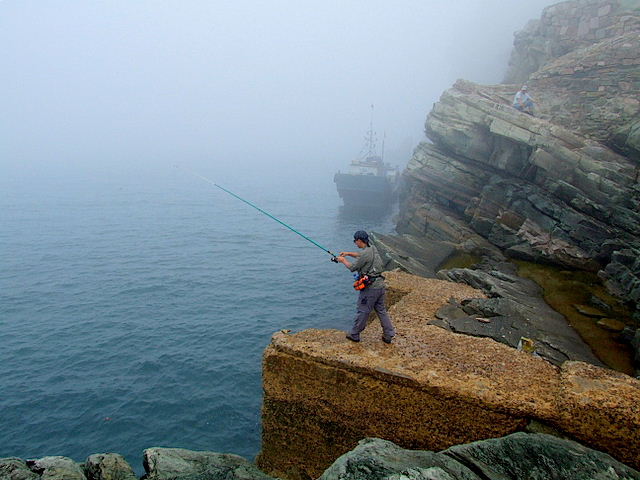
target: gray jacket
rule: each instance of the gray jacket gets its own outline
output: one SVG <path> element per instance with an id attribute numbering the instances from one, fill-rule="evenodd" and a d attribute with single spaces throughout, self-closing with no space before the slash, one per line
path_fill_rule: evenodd
<path id="1" fill-rule="evenodd" d="M 364 248 L 349 269 L 353 272 L 357 270 L 360 275 L 380 275 L 383 270 L 383 264 L 380 256 L 374 246 L 370 246 Z M 377 277 L 369 287 L 370 288 L 384 288 L 385 286 L 383 277 Z"/>

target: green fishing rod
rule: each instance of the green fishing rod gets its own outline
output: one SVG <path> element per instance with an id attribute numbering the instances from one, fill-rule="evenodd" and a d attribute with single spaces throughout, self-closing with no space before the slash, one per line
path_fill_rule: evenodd
<path id="1" fill-rule="evenodd" d="M 191 170 L 190 173 L 207 182 L 250 206 L 279 223 L 290 230 L 316 246 L 332 256 L 331 261 L 336 262 L 337 264 L 336 255 L 326 248 L 292 227 L 268 212 L 262 209 L 251 202 L 241 197 L 235 193 L 221 186 L 209 179 Z"/>

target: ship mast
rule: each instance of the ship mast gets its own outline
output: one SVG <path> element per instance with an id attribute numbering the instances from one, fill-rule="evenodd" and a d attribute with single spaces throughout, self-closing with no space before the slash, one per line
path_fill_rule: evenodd
<path id="1" fill-rule="evenodd" d="M 375 134 L 373 130 L 373 120 L 374 106 L 372 103 L 371 108 L 370 127 L 365 137 L 365 147 L 367 151 L 364 157 L 365 161 L 371 158 L 376 157 L 376 143 Z"/>

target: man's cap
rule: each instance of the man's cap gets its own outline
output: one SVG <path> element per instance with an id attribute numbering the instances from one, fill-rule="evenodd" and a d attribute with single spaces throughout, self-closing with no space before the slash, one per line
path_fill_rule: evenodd
<path id="1" fill-rule="evenodd" d="M 357 240 L 361 240 L 368 244 L 369 241 L 369 237 L 366 231 L 361 230 L 354 232 L 354 241 Z"/>
<path id="2" fill-rule="evenodd" d="M 528 89 L 527 85 L 523 85 L 521 88 L 521 90 L 525 91 L 526 90 Z"/>

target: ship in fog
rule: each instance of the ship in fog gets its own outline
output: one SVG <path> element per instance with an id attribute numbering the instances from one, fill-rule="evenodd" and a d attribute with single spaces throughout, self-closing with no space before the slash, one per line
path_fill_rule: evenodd
<path id="1" fill-rule="evenodd" d="M 399 176 L 398 167 L 394 167 L 383 161 L 384 149 L 384 140 L 382 145 L 381 154 L 377 154 L 376 141 L 376 135 L 373 129 L 373 110 L 369 129 L 365 137 L 365 142 L 361 155 L 350 163 L 348 171 L 344 173 L 339 171 L 334 177 L 338 193 L 347 209 L 386 209 L 392 206 L 396 198 Z"/>

